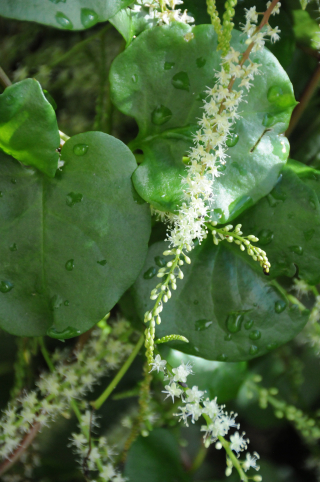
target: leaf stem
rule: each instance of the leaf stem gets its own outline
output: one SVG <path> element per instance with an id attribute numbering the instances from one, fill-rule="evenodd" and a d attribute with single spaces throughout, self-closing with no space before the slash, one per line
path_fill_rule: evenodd
<path id="1" fill-rule="evenodd" d="M 110 395 L 120 381 L 123 377 L 129 368 L 139 352 L 143 344 L 144 340 L 144 334 L 142 334 L 139 339 L 135 347 L 130 355 L 115 377 L 104 391 L 97 400 L 91 402 L 92 407 L 97 410 L 100 408 Z"/>
<path id="2" fill-rule="evenodd" d="M 52 362 L 49 354 L 45 345 L 45 343 L 43 337 L 39 337 L 39 343 L 41 352 L 51 372 L 53 373 L 55 370 L 54 364 Z"/>

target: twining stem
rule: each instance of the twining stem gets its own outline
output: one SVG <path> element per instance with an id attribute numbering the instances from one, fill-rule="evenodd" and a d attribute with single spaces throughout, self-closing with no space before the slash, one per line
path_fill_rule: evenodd
<path id="1" fill-rule="evenodd" d="M 301 97 L 299 104 L 295 108 L 293 112 L 289 126 L 286 132 L 286 136 L 289 136 L 293 132 L 310 101 L 315 92 L 319 86 L 320 80 L 320 64 L 318 64 Z"/>
<path id="2" fill-rule="evenodd" d="M 135 347 L 130 355 L 126 361 L 112 381 L 96 401 L 91 402 L 92 407 L 96 410 L 100 408 L 107 399 L 123 377 L 129 368 L 139 352 L 143 344 L 144 340 L 144 335 L 142 334 L 139 339 Z"/>
<path id="3" fill-rule="evenodd" d="M 202 443 L 194 459 L 190 468 L 188 471 L 188 473 L 193 473 L 197 471 L 202 465 L 206 457 L 208 450 Z"/>

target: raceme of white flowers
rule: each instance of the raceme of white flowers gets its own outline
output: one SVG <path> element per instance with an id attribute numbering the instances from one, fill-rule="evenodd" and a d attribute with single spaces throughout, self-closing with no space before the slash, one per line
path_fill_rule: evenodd
<path id="1" fill-rule="evenodd" d="M 39 423 L 41 427 L 46 426 L 60 414 L 70 410 L 70 400 L 75 399 L 82 399 L 102 377 L 111 370 L 116 369 L 132 350 L 132 344 L 124 343 L 115 338 L 128 331 L 128 322 L 120 320 L 113 326 L 113 332 L 109 335 L 107 330 L 96 328 L 91 337 L 81 351 L 57 350 L 52 358 L 56 364 L 54 373 L 43 373 L 37 383 L 36 389 L 22 395 L 20 399 L 6 409 L 0 421 L 0 458 L 9 459 L 17 448 L 18 449 L 24 437 L 35 424 Z"/>
<path id="2" fill-rule="evenodd" d="M 149 8 L 149 14 L 145 15 L 145 19 L 153 19 L 157 20 L 158 25 L 168 25 L 173 22 L 176 21 L 183 23 L 194 23 L 194 18 L 188 15 L 187 10 L 181 11 L 181 9 L 175 9 L 177 5 L 182 5 L 184 0 L 138 0 L 134 6 L 133 11 L 140 12 L 143 7 Z"/>
<path id="3" fill-rule="evenodd" d="M 230 413 L 226 412 L 223 405 L 218 405 L 217 398 L 211 400 L 205 396 L 205 392 L 200 390 L 195 386 L 188 388 L 186 386 L 188 376 L 193 373 L 191 364 L 182 362 L 180 366 L 168 370 L 166 367 L 167 361 L 162 359 L 158 353 L 151 365 L 151 371 L 163 372 L 165 375 L 164 380 L 168 382 L 163 393 L 174 402 L 176 398 L 180 398 L 183 404 L 178 407 L 179 413 L 174 414 L 188 426 L 189 419 L 193 424 L 202 416 L 206 417 L 207 424 L 201 427 L 201 431 L 204 432 L 204 443 L 207 448 L 216 441 L 216 448 L 221 450 L 222 446 L 218 437 L 225 437 L 233 427 L 239 430 L 240 426 L 235 421 L 237 414 L 232 412 Z M 249 441 L 245 436 L 245 433 L 240 434 L 237 430 L 230 437 L 229 447 L 239 457 L 241 452 L 247 449 Z M 245 472 L 252 468 L 259 471 L 259 467 L 256 463 L 260 456 L 256 453 L 252 454 L 247 453 L 245 461 L 239 461 L 240 465 Z M 228 459 L 226 475 L 231 475 L 233 464 L 229 457 Z"/>

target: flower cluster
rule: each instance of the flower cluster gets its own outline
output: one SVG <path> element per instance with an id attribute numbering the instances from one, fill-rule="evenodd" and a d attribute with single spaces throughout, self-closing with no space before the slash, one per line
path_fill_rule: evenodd
<path id="1" fill-rule="evenodd" d="M 76 453 L 79 457 L 79 463 L 86 473 L 93 472 L 90 476 L 90 480 L 95 481 L 91 476 L 94 477 L 101 482 L 124 482 L 127 480 L 115 469 L 113 457 L 115 454 L 113 448 L 109 446 L 106 438 L 104 437 L 95 438 L 92 434 L 93 429 L 97 426 L 95 415 L 87 409 L 82 415 L 79 427 L 81 432 L 72 434 L 71 444 L 74 448 Z M 90 434 L 90 437 L 84 435 L 83 433 Z"/>
<path id="2" fill-rule="evenodd" d="M 228 144 L 233 138 L 232 128 L 239 117 L 238 109 L 239 105 L 244 98 L 245 92 L 250 90 L 255 75 L 259 74 L 260 65 L 252 61 L 249 57 L 250 51 L 257 51 L 263 48 L 267 37 L 275 42 L 279 37 L 279 28 L 271 28 L 269 24 L 262 30 L 256 24 L 259 18 L 254 6 L 246 11 L 246 23 L 242 28 L 248 37 L 246 42 L 249 46 L 246 53 L 242 54 L 231 47 L 226 55 L 222 56 L 221 69 L 215 75 L 216 82 L 214 86 L 206 90 L 207 97 L 204 101 L 204 113 L 198 123 L 200 127 L 194 137 L 194 144 L 189 153 L 189 162 L 186 167 L 187 175 L 183 180 L 185 199 L 177 215 L 168 215 L 167 221 L 170 225 L 168 239 L 173 247 L 193 246 L 195 238 L 201 242 L 207 235 L 206 225 L 213 202 L 212 185 L 216 177 L 220 175 L 219 166 L 224 165 L 228 156 L 227 151 Z M 279 10 L 280 4 L 277 4 L 272 12 L 276 14 Z M 237 90 L 232 90 L 235 82 L 237 82 Z"/>
<path id="3" fill-rule="evenodd" d="M 194 18 L 188 15 L 187 10 L 181 11 L 181 9 L 176 9 L 176 5 L 182 5 L 184 0 L 137 0 L 136 4 L 134 7 L 134 11 L 141 11 L 142 7 L 147 7 L 149 9 L 149 13 L 144 17 L 147 19 L 155 19 L 160 26 L 164 24 L 168 25 L 173 22 L 190 23 L 194 23 Z"/>
<path id="4" fill-rule="evenodd" d="M 36 427 L 40 428 L 47 425 L 51 421 L 55 419 L 58 414 L 70 410 L 70 402 L 74 399 L 83 398 L 101 378 L 109 371 L 117 368 L 132 349 L 132 345 L 118 340 L 119 334 L 128 332 L 128 325 L 126 321 L 120 320 L 114 327 L 113 334 L 109 334 L 110 329 L 95 329 L 90 339 L 81 351 L 59 350 L 52 356 L 56 364 L 54 373 L 43 373 L 37 383 L 36 389 L 24 394 L 13 404 L 6 409 L 0 421 L 0 459 L 10 459 L 15 450 L 19 448 L 23 440 L 32 429 Z"/>
<path id="5" fill-rule="evenodd" d="M 165 386 L 164 394 L 174 402 L 176 398 L 180 398 L 183 404 L 178 407 L 179 413 L 174 414 L 188 426 L 189 419 L 194 424 L 202 415 L 208 424 L 202 426 L 200 430 L 204 432 L 204 443 L 207 448 L 213 443 L 217 442 L 216 449 L 226 448 L 227 452 L 233 451 L 238 458 L 241 452 L 247 449 L 249 441 L 245 436 L 245 432 L 241 434 L 237 431 L 230 435 L 230 442 L 227 442 L 224 438 L 234 426 L 238 431 L 240 427 L 235 421 L 237 414 L 233 412 L 229 413 L 224 410 L 225 406 L 217 404 L 217 398 L 211 400 L 205 396 L 205 392 L 201 390 L 196 386 L 188 389 L 187 382 L 188 376 L 192 374 L 192 367 L 190 363 L 182 363 L 176 368 L 167 368 L 167 364 L 166 360 L 162 360 L 158 353 L 151 364 L 152 370 L 165 373 L 164 380 L 168 382 Z M 259 470 L 256 461 L 260 458 L 256 453 L 252 456 L 247 453 L 245 461 L 236 461 L 236 469 L 246 471 L 252 468 Z M 227 467 L 226 474 L 230 475 L 234 461 L 229 456 L 227 459 L 231 465 Z"/>
<path id="6" fill-rule="evenodd" d="M 234 243 L 238 245 L 241 251 L 247 250 L 248 255 L 252 257 L 254 261 L 258 261 L 266 274 L 268 274 L 271 266 L 270 262 L 269 262 L 265 251 L 258 247 L 252 245 L 251 242 L 258 242 L 259 240 L 256 236 L 252 235 L 244 236 L 241 230 L 242 226 L 241 224 L 236 225 L 234 229 L 232 225 L 228 225 L 222 228 L 216 228 L 217 223 L 215 222 L 210 223 L 213 227 L 212 232 L 214 245 L 218 245 L 221 241 L 225 240 L 230 243 Z"/>

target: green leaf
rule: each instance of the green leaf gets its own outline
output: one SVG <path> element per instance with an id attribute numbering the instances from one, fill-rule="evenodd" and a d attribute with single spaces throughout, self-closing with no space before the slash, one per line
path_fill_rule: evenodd
<path id="1" fill-rule="evenodd" d="M 141 436 L 133 443 L 128 453 L 124 474 L 132 482 L 140 482 L 144 481 L 153 482 L 186 482 L 191 480 L 191 476 L 184 472 L 180 458 L 179 448 L 175 437 L 167 430 L 159 428 L 154 430 L 145 438 Z"/>
<path id="2" fill-rule="evenodd" d="M 275 187 L 268 196 L 259 201 L 256 205 L 246 212 L 238 221 L 243 224 L 245 230 L 257 236 L 260 240 L 256 244 L 266 251 L 268 258 L 271 263 L 270 275 L 274 277 L 281 275 L 294 276 L 298 268 L 299 276 L 312 285 L 320 282 L 320 253 L 319 248 L 320 226 L 320 208 L 319 204 L 320 190 L 320 172 L 295 161 L 291 160 L 284 169 Z"/>
<path id="3" fill-rule="evenodd" d="M 150 18 L 148 14 L 150 8 L 141 6 L 141 11 L 135 11 L 129 8 L 123 9 L 118 12 L 115 16 L 110 19 L 110 23 L 116 28 L 126 41 L 126 47 L 130 44 L 134 37 L 138 35 L 143 31 L 156 25 L 157 19 Z"/>
<path id="4" fill-rule="evenodd" d="M 6 88 L 4 92 L 0 96 L 0 146 L 7 154 L 11 155 L 21 162 L 26 165 L 35 167 L 49 176 L 53 178 L 58 166 L 59 155 L 56 149 L 60 146 L 60 137 L 55 112 L 51 104 L 46 98 L 39 83 L 34 79 L 27 79 Z"/>
<path id="5" fill-rule="evenodd" d="M 15 0 L 14 2 L 10 0 L 2 0 L 0 4 L 0 16 L 11 18 L 18 20 L 32 21 L 51 26 L 56 28 L 68 30 L 81 30 L 89 28 L 100 22 L 104 22 L 112 17 L 121 9 L 132 3 L 132 0 L 49 0 Z"/>
<path id="6" fill-rule="evenodd" d="M 68 338 L 86 331 L 105 316 L 137 277 L 145 259 L 150 231 L 150 220 L 149 207 L 138 202 L 132 186 L 131 176 L 136 166 L 134 156 L 122 142 L 104 133 L 92 132 L 77 135 L 68 140 L 62 150 L 62 158 L 66 163 L 53 180 L 49 179 L 37 171 L 25 168 L 8 156 L 1 154 L 0 171 L 0 190 L 1 236 L 0 255 L 3 262 L 0 269 L 0 326 L 10 333 L 22 336 L 38 336 L 46 333 L 57 338 Z"/>
<path id="7" fill-rule="evenodd" d="M 142 149 L 146 157 L 134 174 L 133 181 L 139 195 L 160 210 L 174 212 L 183 200 L 183 188 L 180 177 L 186 175 L 182 159 L 192 145 L 192 134 L 198 128 L 197 119 L 202 116 L 203 93 L 207 86 L 212 86 L 214 71 L 220 69 L 220 53 L 216 51 L 217 42 L 213 27 L 209 24 L 192 27 L 177 23 L 169 27 L 165 26 L 145 31 L 120 55 L 116 58 L 111 69 L 110 78 L 114 104 L 123 112 L 134 117 L 139 125 L 139 135 L 131 145 L 132 149 Z M 270 191 L 278 178 L 279 173 L 287 158 L 289 150 L 286 138 L 280 135 L 287 127 L 295 102 L 291 84 L 286 74 L 273 55 L 267 49 L 253 55 L 253 60 L 259 62 L 262 75 L 256 77 L 250 93 L 240 108 L 242 117 L 235 126 L 235 145 L 228 149 L 229 160 L 222 176 L 215 181 L 213 189 L 215 208 L 212 212 L 212 218 L 223 223 L 235 217 Z M 241 52 L 245 50 L 244 37 L 234 31 L 232 45 Z M 193 33 L 194 38 L 187 42 L 186 33 Z"/>
<path id="8" fill-rule="evenodd" d="M 246 377 L 247 369 L 247 362 L 234 363 L 211 361 L 189 355 L 183 354 L 176 350 L 170 350 L 168 355 L 164 357 L 173 367 L 177 367 L 182 362 L 186 363 L 191 362 L 193 368 L 192 385 L 196 385 L 201 390 L 206 390 L 208 397 L 212 399 L 216 396 L 220 404 L 235 399 L 240 388 Z"/>
<path id="9" fill-rule="evenodd" d="M 184 279 L 177 282 L 177 290 L 172 293 L 168 308 L 166 304 L 161 315 L 162 322 L 156 329 L 156 338 L 174 333 L 188 337 L 189 343 L 173 342 L 169 345 L 183 352 L 210 360 L 229 361 L 245 361 L 262 355 L 295 337 L 307 322 L 309 312 L 300 313 L 297 305 L 290 306 L 288 301 L 275 285 L 265 276 L 254 271 L 248 263 L 249 256 L 245 259 L 241 257 L 241 250 L 227 243 L 214 247 L 211 236 L 192 251 L 191 256 L 192 264 L 184 268 Z M 168 243 L 160 242 L 150 246 L 146 262 L 139 277 L 133 287 L 133 292 L 138 313 L 142 320 L 146 311 L 151 309 L 154 303 L 149 299 L 151 291 L 158 282 L 159 278 L 149 276 L 144 276 L 146 272 L 150 273 L 152 268 L 157 268 L 155 258 L 166 249 Z"/>
<path id="10" fill-rule="evenodd" d="M 293 10 L 294 24 L 294 32 L 296 37 L 299 42 L 307 45 L 314 49 L 318 50 L 318 37 L 320 33 L 319 24 L 310 16 L 308 12 L 301 10 Z"/>

